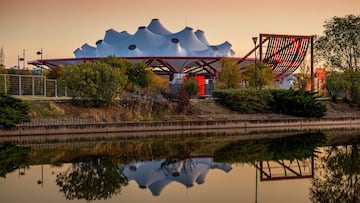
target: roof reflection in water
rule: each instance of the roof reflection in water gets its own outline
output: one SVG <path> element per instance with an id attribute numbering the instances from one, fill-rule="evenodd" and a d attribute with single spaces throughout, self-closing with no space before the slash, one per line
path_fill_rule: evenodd
<path id="1" fill-rule="evenodd" d="M 192 187 L 195 183 L 200 184 L 204 183 L 209 170 L 214 169 L 218 169 L 227 172 L 231 171 L 231 165 L 227 164 L 214 162 L 212 157 L 191 157 L 193 158 L 181 159 L 165 159 L 149 161 L 135 161 L 125 166 L 124 173 L 128 180 L 129 181 L 134 180 L 138 184 L 140 188 L 148 188 L 154 196 L 158 196 L 161 192 L 168 184 L 172 182 L 176 182 L 180 183 L 186 187 Z"/>

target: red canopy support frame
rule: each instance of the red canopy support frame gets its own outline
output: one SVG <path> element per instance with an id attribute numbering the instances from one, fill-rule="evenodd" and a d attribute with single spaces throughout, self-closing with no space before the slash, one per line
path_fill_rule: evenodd
<path id="1" fill-rule="evenodd" d="M 259 50 L 259 61 L 271 67 L 274 72 L 274 79 L 278 81 L 283 79 L 291 74 L 300 66 L 308 52 L 308 47 L 310 47 L 310 61 L 311 71 L 310 75 L 311 81 L 311 90 L 314 91 L 314 67 L 313 40 L 313 36 L 293 35 L 267 34 L 259 34 L 260 43 L 254 47 L 251 51 L 238 61 L 239 65 L 255 52 Z M 264 53 L 264 48 L 266 49 Z"/>

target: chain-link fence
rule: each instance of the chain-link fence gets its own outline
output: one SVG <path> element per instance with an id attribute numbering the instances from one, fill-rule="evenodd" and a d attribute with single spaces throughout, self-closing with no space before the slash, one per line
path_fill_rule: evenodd
<path id="1" fill-rule="evenodd" d="M 24 75 L 4 74 L 0 74 L 0 93 L 3 93 L 16 96 L 39 96 L 54 97 L 58 97 L 67 96 L 66 88 L 64 84 L 60 83 L 58 86 L 58 81 L 53 79 L 48 79 L 44 76 L 32 75 Z"/>

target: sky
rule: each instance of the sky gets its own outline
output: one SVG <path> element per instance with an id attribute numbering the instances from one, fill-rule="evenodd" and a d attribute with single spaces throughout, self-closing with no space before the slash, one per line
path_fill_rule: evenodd
<path id="1" fill-rule="evenodd" d="M 121 0 L 0 0 L 0 49 L 2 46 L 5 53 L 5 67 L 11 67 L 18 64 L 18 56 L 22 57 L 25 49 L 25 61 L 30 61 L 40 59 L 36 52 L 43 49 L 43 59 L 60 58 L 74 58 L 73 51 L 86 43 L 95 46 L 95 42 L 104 37 L 106 30 L 113 28 L 117 31 L 127 31 L 132 34 L 136 32 L 139 26 L 147 26 L 153 18 L 158 18 L 163 25 L 171 32 L 177 32 L 188 26 L 195 30 L 199 29 L 203 31 L 210 44 L 217 45 L 227 41 L 231 43 L 236 57 L 242 57 L 253 48 L 252 37 L 257 36 L 261 33 L 305 35 L 322 35 L 324 30 L 323 26 L 325 22 L 335 16 L 342 17 L 351 14 L 360 15 L 360 0 L 273 0 L 269 1 L 265 0 L 184 0 L 180 1 L 168 0 L 133 0 L 129 1 Z"/>

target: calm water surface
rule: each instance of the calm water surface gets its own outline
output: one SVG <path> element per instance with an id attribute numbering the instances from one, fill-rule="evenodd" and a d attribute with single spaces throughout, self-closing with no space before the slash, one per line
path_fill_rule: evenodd
<path id="1" fill-rule="evenodd" d="M 236 136 L 231 138 L 217 137 L 186 138 L 166 140 L 107 141 L 79 147 L 80 146 L 25 149 L 2 145 L 1 154 L 0 201 L 5 203 L 20 202 L 112 202 L 180 202 L 228 202 L 267 202 L 271 203 L 286 202 L 359 202 L 360 185 L 358 181 L 360 168 L 359 143 L 360 134 L 332 139 L 322 133 L 307 133 L 274 139 L 252 140 L 245 140 Z"/>

